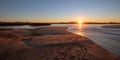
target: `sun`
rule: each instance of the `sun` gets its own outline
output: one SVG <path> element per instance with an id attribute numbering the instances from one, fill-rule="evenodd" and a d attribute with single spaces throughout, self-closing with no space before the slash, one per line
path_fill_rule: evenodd
<path id="1" fill-rule="evenodd" d="M 78 24 L 82 24 L 82 20 L 78 20 Z"/>

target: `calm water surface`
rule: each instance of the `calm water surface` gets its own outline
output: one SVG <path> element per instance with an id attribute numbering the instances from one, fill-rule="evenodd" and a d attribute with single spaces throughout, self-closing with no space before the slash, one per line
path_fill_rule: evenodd
<path id="1" fill-rule="evenodd" d="M 108 24 L 90 24 L 82 25 L 82 28 L 78 28 L 80 27 L 76 24 L 54 24 L 51 26 L 65 26 L 69 28 L 67 29 L 68 31 L 79 35 L 86 36 L 88 38 L 101 46 L 106 49 L 113 53 L 114 53 L 120 56 L 120 28 L 104 28 L 100 27 Z"/>

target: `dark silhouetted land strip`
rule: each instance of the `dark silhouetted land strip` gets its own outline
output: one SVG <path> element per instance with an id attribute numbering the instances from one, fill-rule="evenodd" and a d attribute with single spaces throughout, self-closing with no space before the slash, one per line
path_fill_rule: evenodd
<path id="1" fill-rule="evenodd" d="M 24 25 L 37 26 L 44 26 L 54 24 L 78 24 L 78 22 L 55 22 L 43 23 L 30 22 L 0 22 L 0 26 L 13 26 L 20 25 Z M 114 22 L 82 22 L 85 24 L 120 24 L 120 23 Z"/>
<path id="2" fill-rule="evenodd" d="M 21 22 L 0 22 L 0 26 L 12 26 L 21 25 L 25 25 L 36 26 L 40 26 L 51 25 L 50 23 L 33 23 Z"/>

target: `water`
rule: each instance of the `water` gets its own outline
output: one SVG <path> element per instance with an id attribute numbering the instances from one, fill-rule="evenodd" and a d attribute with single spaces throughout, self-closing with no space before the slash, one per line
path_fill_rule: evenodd
<path id="1" fill-rule="evenodd" d="M 47 26 L 36 26 L 24 25 L 19 25 L 15 26 L 0 26 L 0 29 L 4 29 L 13 28 L 21 28 L 32 29 L 44 27 L 49 27 Z"/>
<path id="2" fill-rule="evenodd" d="M 51 26 L 68 27 L 67 31 L 71 31 L 70 32 L 84 36 L 85 36 L 91 40 L 98 44 L 104 48 L 110 51 L 111 52 L 112 52 L 120 56 L 120 28 L 102 28 L 101 26 L 105 25 L 103 24 L 90 24 L 82 25 L 82 28 L 78 29 L 79 26 L 75 24 L 52 24 Z M 49 27 L 47 26 L 34 26 L 25 25 L 21 26 L 0 26 L 0 29 L 11 28 L 22 28 L 33 29 L 43 27 Z"/>
<path id="3" fill-rule="evenodd" d="M 120 56 L 120 28 L 104 28 L 100 27 L 104 25 L 102 25 L 84 25 L 82 29 L 78 30 L 80 29 L 69 29 L 67 30 L 73 33 L 85 36 L 91 40 L 98 44 L 104 48 L 110 51 L 111 52 L 112 52 Z"/>
<path id="4" fill-rule="evenodd" d="M 80 29 L 78 29 L 79 26 L 75 24 L 61 24 L 63 25 L 59 24 L 54 24 L 51 26 L 65 26 L 69 28 L 67 30 L 73 33 L 84 36 L 88 38 L 101 46 L 106 49 L 115 54 L 120 56 L 120 28 L 103 28 L 101 27 L 108 24 L 90 24 L 82 25 L 82 28 Z"/>

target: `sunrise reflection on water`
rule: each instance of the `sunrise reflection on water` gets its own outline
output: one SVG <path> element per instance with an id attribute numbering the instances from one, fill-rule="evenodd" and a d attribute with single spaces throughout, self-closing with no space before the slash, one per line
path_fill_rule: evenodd
<path id="1" fill-rule="evenodd" d="M 78 29 L 82 29 L 82 20 L 79 20 L 78 23 Z"/>

